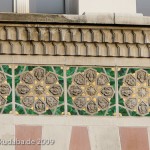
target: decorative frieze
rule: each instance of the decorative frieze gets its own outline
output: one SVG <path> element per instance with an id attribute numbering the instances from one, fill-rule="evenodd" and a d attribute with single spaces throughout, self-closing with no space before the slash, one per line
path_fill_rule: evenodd
<path id="1" fill-rule="evenodd" d="M 85 28 L 74 28 L 74 29 L 58 27 L 59 28 L 53 27 L 22 27 L 16 26 L 18 27 L 8 26 L 1 26 L 0 29 L 1 40 L 12 40 L 17 41 L 15 40 L 30 41 L 49 41 L 54 42 L 52 41 L 67 42 L 86 42 L 115 43 L 132 43 L 143 44 L 150 43 L 149 30 L 144 30 L 140 29 L 138 30 L 133 28 L 133 29 L 106 29 L 101 28 L 97 29 Z"/>
<path id="2" fill-rule="evenodd" d="M 108 56 L 117 57 L 149 57 L 149 44 L 150 38 L 148 29 L 121 29 L 111 28 L 104 29 L 101 27 L 97 28 L 79 27 L 72 28 L 62 27 L 52 27 L 54 26 L 44 27 L 40 26 L 36 27 L 10 26 L 0 26 L 0 54 L 27 54 L 31 55 L 35 54 L 42 55 L 58 55 L 62 56 L 66 55 L 77 56 L 101 56 L 110 57 Z M 70 46 L 68 49 L 68 44 Z"/>
<path id="3" fill-rule="evenodd" d="M 17 114 L 60 115 L 85 115 L 108 116 L 150 116 L 150 111 L 150 68 L 122 67 L 123 68 L 117 67 L 87 66 L 57 66 L 43 65 L 39 66 L 33 65 L 34 66 L 28 65 L 13 64 L 11 65 L 0 65 L 0 113 L 6 114 L 10 113 Z"/>

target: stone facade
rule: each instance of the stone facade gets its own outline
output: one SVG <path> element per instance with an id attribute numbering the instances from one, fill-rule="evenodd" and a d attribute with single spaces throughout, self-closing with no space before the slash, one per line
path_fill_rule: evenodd
<path id="1" fill-rule="evenodd" d="M 144 150 L 148 149 L 147 125 L 149 127 L 150 103 L 149 98 L 150 92 L 149 87 L 150 81 L 150 32 L 149 23 L 150 19 L 139 15 L 134 15 L 129 18 L 121 15 L 113 14 L 108 14 L 96 16 L 74 16 L 56 15 L 4 14 L 0 14 L 0 101 L 1 123 L 7 125 L 2 134 L 2 138 L 7 139 L 16 137 L 20 139 L 25 139 L 31 136 L 30 132 L 33 131 L 33 139 L 38 138 L 42 139 L 42 132 L 44 138 L 49 137 L 47 133 L 50 133 L 59 143 L 53 146 L 55 150 L 62 146 L 64 150 L 68 149 L 74 150 L 74 144 L 79 146 L 75 150 L 100 149 L 109 149 L 120 150 L 121 146 L 125 150 L 130 148 L 126 147 L 131 142 L 125 140 L 129 135 L 130 129 L 122 128 L 122 126 L 133 127 L 132 134 L 134 139 L 142 134 L 144 138 Z M 60 133 L 66 134 L 67 139 L 60 142 Z M 140 138 L 136 138 L 139 149 L 143 146 L 139 141 L 143 142 Z M 84 139 L 83 144 L 75 137 L 82 135 Z M 105 135 L 111 138 L 107 140 L 98 142 Z M 133 126 L 144 127 L 137 131 Z M 112 138 L 117 145 L 110 143 Z M 16 146 L 17 150 L 22 149 L 22 146 Z M 109 134 L 112 130 L 115 137 Z M 43 148 L 42 149 L 49 149 L 50 145 Z M 135 144 L 131 150 L 136 150 Z M 26 131 L 25 137 L 22 131 Z M 137 116 L 143 117 L 140 120 Z M 61 132 L 54 132 L 56 129 Z M 36 126 L 34 131 L 32 126 Z M 41 149 L 38 145 L 36 149 Z M 83 134 L 79 135 L 82 130 Z M 129 116 L 125 118 L 121 116 Z M 9 128 L 9 133 L 6 132 Z"/>

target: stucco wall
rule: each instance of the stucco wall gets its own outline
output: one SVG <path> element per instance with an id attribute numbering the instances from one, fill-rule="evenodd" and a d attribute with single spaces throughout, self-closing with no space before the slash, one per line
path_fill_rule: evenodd
<path id="1" fill-rule="evenodd" d="M 106 13 L 106 12 L 112 13 L 116 12 L 114 13 L 136 13 L 136 0 L 92 0 L 94 1 L 88 0 L 79 0 L 79 14 L 83 14 L 85 12 L 97 13 L 101 12 Z"/>

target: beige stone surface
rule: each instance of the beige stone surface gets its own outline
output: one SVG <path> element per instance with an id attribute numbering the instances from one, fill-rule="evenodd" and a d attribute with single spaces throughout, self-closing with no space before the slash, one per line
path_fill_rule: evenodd
<path id="1" fill-rule="evenodd" d="M 90 126 L 88 127 L 89 131 L 89 135 L 91 144 L 91 150 L 121 150 L 120 139 L 119 135 L 119 131 L 118 127 L 110 126 Z"/>
<path id="2" fill-rule="evenodd" d="M 5 64 L 26 64 L 34 64 L 48 65 L 46 64 L 55 65 L 81 65 L 82 63 L 82 66 L 87 65 L 92 66 L 90 65 L 96 66 L 94 65 L 101 66 L 110 66 L 108 67 L 114 66 L 112 67 L 116 66 L 137 67 L 149 67 L 150 61 L 150 59 L 148 58 L 140 59 L 142 58 L 124 58 L 106 57 L 86 57 L 62 56 L 44 56 L 34 55 L 36 56 L 22 55 L 15 56 L 13 55 L 0 55 L 0 63 Z M 143 54 L 142 52 L 142 55 L 145 55 L 145 53 Z"/>
<path id="3" fill-rule="evenodd" d="M 5 22 L 3 21 L 10 22 L 24 22 L 29 23 L 33 22 L 38 23 L 44 22 L 42 23 L 64 23 L 71 24 L 69 23 L 80 24 L 98 24 L 96 25 L 103 24 L 109 24 L 132 25 L 138 25 L 142 26 L 146 25 L 150 25 L 150 17 L 144 16 L 142 14 L 130 13 L 95 13 L 89 12 L 91 13 L 86 13 L 86 15 L 60 15 L 42 14 L 23 14 L 5 13 L 0 13 L 0 18 L 1 22 Z M 127 11 L 129 10 L 127 9 L 126 9 Z M 124 6 L 123 4 L 122 6 Z"/>
<path id="4" fill-rule="evenodd" d="M 48 145 L 46 144 L 41 146 L 41 150 L 51 150 L 49 149 L 56 150 L 69 150 L 69 146 L 71 135 L 71 128 L 73 127 L 69 126 L 62 126 L 56 125 L 58 126 L 50 125 L 43 125 L 43 129 L 42 138 L 44 140 L 51 140 L 53 141 L 54 139 L 54 144 L 48 144 Z"/>
<path id="5" fill-rule="evenodd" d="M 12 149 L 10 150 L 15 150 L 15 145 L 12 145 L 10 141 L 15 141 L 15 128 L 13 124 L 14 123 L 10 121 L 10 123 L 8 119 L 7 121 L 7 116 L 0 125 L 0 149 L 3 150 L 8 150 Z M 4 145 L 3 143 L 4 140 Z"/>
<path id="6" fill-rule="evenodd" d="M 9 122 L 8 119 L 9 118 L 14 120 L 13 123 L 14 124 L 18 125 L 22 124 L 27 125 L 41 125 L 62 126 L 66 125 L 64 126 L 123 126 L 121 127 L 129 126 L 144 127 L 148 127 L 150 123 L 150 119 L 146 117 L 140 117 L 142 118 L 136 117 L 104 117 L 96 116 L 98 117 L 90 116 L 92 117 L 80 116 L 28 116 L 30 115 L 26 116 L 24 115 L 22 116 L 15 116 L 11 115 L 6 119 L 3 120 Z M 34 122 L 32 121 L 30 120 L 34 120 Z M 1 120 L 1 116 L 0 118 Z"/>
<path id="7" fill-rule="evenodd" d="M 120 14 L 115 14 L 115 24 L 124 24 L 128 25 L 126 24 L 131 25 L 150 25 L 150 17 L 146 16 L 138 16 L 134 15 L 136 16 L 133 15 L 127 16 Z"/>
<path id="8" fill-rule="evenodd" d="M 114 1 L 110 0 L 95 0 L 91 1 L 83 0 L 79 0 L 79 6 L 78 4 L 79 10 L 79 14 L 81 14 L 81 15 L 85 12 L 91 12 L 95 13 L 104 12 L 115 13 L 113 12 L 118 13 L 136 13 L 136 0 L 112 0 Z"/>

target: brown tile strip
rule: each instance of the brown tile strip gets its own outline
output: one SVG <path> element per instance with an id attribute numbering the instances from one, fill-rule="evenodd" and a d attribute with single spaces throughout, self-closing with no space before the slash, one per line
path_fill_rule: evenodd
<path id="1" fill-rule="evenodd" d="M 23 144 L 16 145 L 15 150 L 41 150 L 41 145 L 38 145 L 37 142 L 37 140 L 41 139 L 42 135 L 42 127 L 40 126 L 29 126 L 21 125 L 17 125 L 15 128 L 15 138 L 18 140 L 29 141 L 31 142 L 31 140 L 36 141 L 36 143 L 34 144 L 27 144 L 23 145 Z"/>
<path id="2" fill-rule="evenodd" d="M 88 131 L 86 127 L 72 127 L 71 139 L 70 144 L 69 150 L 91 150 L 91 148 L 90 144 Z"/>
<path id="3" fill-rule="evenodd" d="M 144 128 L 129 127 L 127 128 L 128 127 L 122 127 L 119 129 L 120 133 L 121 144 L 122 150 L 149 150 L 148 135 L 147 128 L 142 127 Z"/>

